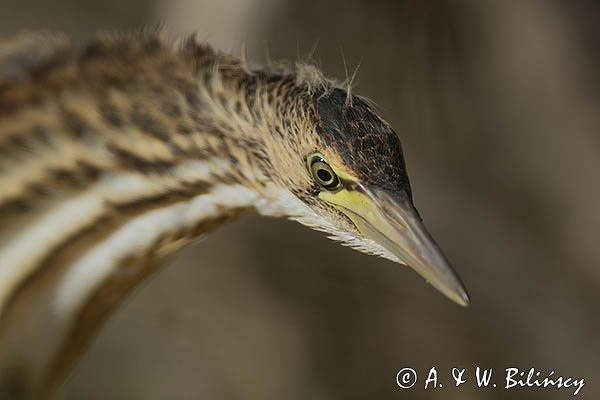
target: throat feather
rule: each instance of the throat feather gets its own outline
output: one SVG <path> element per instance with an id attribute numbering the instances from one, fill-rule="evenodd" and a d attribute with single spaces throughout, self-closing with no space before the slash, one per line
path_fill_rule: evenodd
<path id="1" fill-rule="evenodd" d="M 75 360 L 91 335 L 89 327 L 98 325 L 97 316 L 107 314 L 106 307 L 113 308 L 118 302 L 98 301 L 97 293 L 111 293 L 110 298 L 122 299 L 135 285 L 153 270 L 147 261 L 160 259 L 229 219 L 255 209 L 258 199 L 256 192 L 235 182 L 222 183 L 214 175 L 215 171 L 197 164 L 179 166 L 179 177 L 116 176 L 105 179 L 82 195 L 49 212 L 43 223 L 39 221 L 3 247 L 0 253 L 0 275 L 8 278 L 1 280 L 0 307 L 0 378 L 17 361 L 25 366 L 35 387 L 47 379 L 55 380 L 60 378 L 47 376 L 48 371 L 67 371 L 69 363 Z M 33 248 L 26 268 L 22 268 L 23 262 L 22 255 L 28 253 L 27 248 Z M 40 341 L 37 337 L 41 331 L 51 340 Z M 35 249 L 35 241 L 46 244 L 42 249 Z"/>

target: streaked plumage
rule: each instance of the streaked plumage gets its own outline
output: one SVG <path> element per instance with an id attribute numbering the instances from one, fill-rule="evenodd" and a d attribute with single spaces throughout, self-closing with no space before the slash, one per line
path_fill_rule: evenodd
<path id="1" fill-rule="evenodd" d="M 442 278 L 419 271 L 454 300 L 464 304 L 468 300 L 459 283 L 413 214 L 411 194 L 399 140 L 393 130 L 362 100 L 319 73 L 314 67 L 304 64 L 250 71 L 240 60 L 215 51 L 191 37 L 174 44 L 154 33 L 120 37 L 104 36 L 81 48 L 70 47 L 64 40 L 34 34 L 0 44 L 0 295 L 0 383 L 7 394 L 38 397 L 50 393 L 69 371 L 99 324 L 131 289 L 154 270 L 162 258 L 224 222 L 249 212 L 294 219 L 356 249 L 409 264 L 390 240 L 392 230 L 419 231 L 412 243 L 426 243 L 440 267 Z M 318 154 L 341 183 L 333 190 L 325 190 L 310 173 L 310 154 Z M 392 210 L 397 202 L 410 211 L 407 217 Z M 390 218 L 396 222 L 380 229 L 372 223 Z M 355 204 L 367 213 L 368 218 L 353 208 Z"/>

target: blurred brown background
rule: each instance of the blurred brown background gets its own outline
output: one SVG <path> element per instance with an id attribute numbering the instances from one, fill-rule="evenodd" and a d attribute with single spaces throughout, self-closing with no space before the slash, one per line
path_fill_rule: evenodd
<path id="1" fill-rule="evenodd" d="M 127 29 L 165 21 L 173 34 L 196 30 L 217 46 L 237 54 L 246 41 L 251 60 L 262 61 L 267 46 L 272 58 L 296 59 L 320 40 L 315 57 L 328 75 L 345 78 L 341 48 L 351 69 L 362 61 L 356 91 L 373 99 L 402 138 L 417 205 L 431 231 L 470 288 L 473 306 L 464 310 L 445 299 L 410 270 L 341 247 L 292 222 L 249 218 L 225 227 L 201 243 L 186 249 L 131 299 L 107 325 L 66 387 L 67 399 L 399 399 L 565 399 L 571 397 L 573 389 L 477 389 L 472 380 L 474 367 L 493 368 L 499 376 L 506 367 L 535 368 L 543 373 L 586 378 L 586 385 L 577 398 L 596 399 L 600 397 L 600 254 L 598 239 L 600 220 L 600 109 L 600 3 L 593 1 L 509 1 L 289 0 L 153 1 L 98 0 L 12 1 L 0 2 L 0 33 L 9 34 L 24 29 L 63 30 L 81 41 L 100 29 Z M 395 372 L 408 365 L 422 374 L 419 386 L 404 392 L 395 384 Z M 423 376 L 431 366 L 437 366 L 445 388 L 423 391 Z M 471 382 L 455 389 L 449 371 L 451 367 L 466 368 Z"/>

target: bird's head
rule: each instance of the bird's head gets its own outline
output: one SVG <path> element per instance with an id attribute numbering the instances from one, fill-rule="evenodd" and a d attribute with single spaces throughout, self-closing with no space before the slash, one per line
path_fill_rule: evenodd
<path id="1" fill-rule="evenodd" d="M 365 253 L 374 254 L 411 267 L 446 296 L 462 306 L 468 305 L 469 298 L 460 280 L 441 251 L 428 232 L 414 206 L 400 141 L 390 125 L 377 115 L 366 102 L 355 96 L 349 97 L 345 90 L 338 88 L 315 91 L 303 101 L 302 112 L 292 109 L 286 114 L 285 121 L 295 121 L 282 129 L 292 131 L 284 135 L 285 145 L 272 150 L 269 156 L 277 175 L 278 187 L 283 186 L 290 196 L 277 195 L 287 216 L 314 229 L 327 232 L 331 238 Z"/>

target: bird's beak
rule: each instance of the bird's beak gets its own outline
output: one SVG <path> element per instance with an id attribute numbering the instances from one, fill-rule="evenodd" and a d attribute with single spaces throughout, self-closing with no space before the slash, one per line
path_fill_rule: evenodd
<path id="1" fill-rule="evenodd" d="M 395 256 L 400 263 L 410 266 L 443 294 L 461 306 L 467 306 L 469 302 L 469 297 L 459 278 L 431 236 L 427 231 L 411 201 L 407 198 L 393 197 L 380 189 L 371 189 L 359 183 L 353 183 L 350 188 L 345 188 L 337 192 L 321 192 L 320 198 L 336 207 L 349 217 L 364 236 L 378 243 Z"/>

